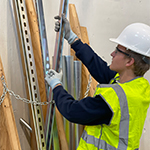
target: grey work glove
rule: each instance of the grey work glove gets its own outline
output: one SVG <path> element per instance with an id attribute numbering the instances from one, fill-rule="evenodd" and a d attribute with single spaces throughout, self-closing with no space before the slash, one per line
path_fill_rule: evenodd
<path id="1" fill-rule="evenodd" d="M 69 42 L 67 43 L 72 44 L 75 39 L 79 37 L 71 30 L 69 21 L 67 19 L 63 13 L 62 15 L 62 20 L 65 24 L 65 29 L 64 27 L 65 32 L 65 36 L 63 37 Z M 59 20 L 57 21 L 55 23 L 55 31 L 58 32 L 59 32 L 60 28 L 60 21 L 58 21 L 61 19 L 60 16 L 55 16 L 54 18 Z"/>
<path id="2" fill-rule="evenodd" d="M 62 78 L 62 71 L 59 73 L 58 74 L 55 70 L 51 69 L 50 69 L 45 78 L 45 79 L 50 86 L 51 86 L 52 89 L 52 91 L 57 84 L 62 84 L 61 80 Z"/>

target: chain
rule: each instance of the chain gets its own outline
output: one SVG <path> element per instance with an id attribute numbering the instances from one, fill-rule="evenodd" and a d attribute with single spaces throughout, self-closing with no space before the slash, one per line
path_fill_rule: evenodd
<path id="1" fill-rule="evenodd" d="M 92 82 L 92 78 L 90 74 L 89 73 L 89 78 L 87 88 L 85 94 L 84 93 L 84 98 L 86 98 L 87 97 L 90 90 L 91 82 Z"/>
<path id="2" fill-rule="evenodd" d="M 4 100 L 5 96 L 7 92 L 6 82 L 5 84 L 4 80 L 5 82 L 4 77 L 3 75 L 1 78 L 4 89 L 3 87 L 3 93 L 0 99 L 0 106 Z"/>
<path id="3" fill-rule="evenodd" d="M 43 105 L 54 104 L 55 103 L 54 100 L 52 100 L 48 102 L 39 102 L 30 100 L 25 98 L 21 98 L 20 95 L 15 94 L 13 91 L 8 89 L 5 82 L 4 76 L 2 76 L 1 79 L 3 86 L 3 93 L 1 97 L 0 98 L 0 105 L 3 103 L 5 96 L 7 93 L 8 91 L 9 95 L 13 96 L 18 100 L 20 100 L 28 104 L 37 105 Z"/>

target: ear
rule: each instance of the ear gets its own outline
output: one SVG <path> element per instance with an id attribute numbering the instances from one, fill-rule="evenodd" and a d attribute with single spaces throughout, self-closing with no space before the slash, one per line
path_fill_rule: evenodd
<path id="1" fill-rule="evenodd" d="M 133 65 L 135 61 L 134 62 L 134 57 L 133 59 L 132 57 L 128 59 L 126 65 L 126 67 L 132 66 Z"/>

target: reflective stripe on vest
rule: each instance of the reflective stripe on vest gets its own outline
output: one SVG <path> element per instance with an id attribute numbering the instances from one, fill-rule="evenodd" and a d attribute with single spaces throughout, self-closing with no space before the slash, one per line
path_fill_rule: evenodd
<path id="1" fill-rule="evenodd" d="M 104 141 L 102 139 L 100 142 L 100 146 L 99 143 L 99 141 L 100 139 L 93 137 L 95 136 L 88 135 L 86 131 L 84 129 L 83 135 L 82 133 L 82 138 L 85 142 L 86 140 L 86 143 L 91 144 L 93 144 L 96 148 L 98 144 L 99 146 L 99 149 L 101 148 L 102 149 L 112 150 L 116 150 L 117 149 L 108 144 Z"/>
<path id="2" fill-rule="evenodd" d="M 121 118 L 119 132 L 119 142 L 118 149 L 121 150 L 126 150 L 128 145 L 128 141 L 129 125 L 129 113 L 127 100 L 126 95 L 123 90 L 121 86 L 118 84 L 113 84 L 115 85 L 109 84 L 111 85 L 100 85 L 100 87 L 112 87 L 115 91 L 119 99 L 120 106 L 121 110 Z"/>
<path id="3" fill-rule="evenodd" d="M 114 150 L 127 150 L 128 144 L 129 125 L 129 113 L 127 100 L 126 95 L 123 90 L 121 86 L 118 84 L 100 84 L 102 85 L 97 85 L 103 88 L 104 87 L 112 87 L 116 93 L 119 99 L 120 106 L 121 112 L 121 119 L 119 127 L 119 142 L 118 147 L 117 149 L 114 147 L 106 143 L 105 141 L 98 139 L 93 136 L 89 135 L 88 136 L 85 130 L 84 133 L 82 137 L 82 139 L 86 142 L 94 145 L 100 149 Z M 107 102 L 106 99 L 105 101 Z M 98 141 L 100 140 L 100 142 Z M 99 142 L 99 145 L 98 143 Z"/>
<path id="4" fill-rule="evenodd" d="M 85 142 L 86 140 L 86 143 L 90 144 L 94 144 L 95 147 L 97 147 L 98 143 L 99 143 L 99 139 L 94 137 L 95 136 L 88 135 L 86 131 L 84 129 L 82 136 L 82 138 Z M 119 150 L 119 149 L 117 149 L 112 146 L 108 144 L 103 140 L 100 141 L 101 142 L 101 146 L 100 144 L 99 149 L 102 148 L 100 149 L 114 150 Z M 140 150 L 138 148 L 134 150 Z M 123 150 L 121 148 L 120 150 Z"/>

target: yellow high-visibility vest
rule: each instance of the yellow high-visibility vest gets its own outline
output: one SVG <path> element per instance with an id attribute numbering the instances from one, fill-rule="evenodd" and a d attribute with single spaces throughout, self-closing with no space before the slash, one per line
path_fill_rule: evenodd
<path id="1" fill-rule="evenodd" d="M 77 150 L 133 150 L 138 150 L 139 146 L 139 143 L 143 128 L 147 112 L 150 102 L 150 87 L 149 83 L 145 78 L 141 77 L 138 77 L 130 81 L 124 83 L 108 84 L 102 84 L 97 86 L 96 91 L 94 96 L 99 95 L 101 96 L 103 100 L 107 103 L 110 109 L 112 110 L 113 114 L 110 122 L 109 125 L 104 125 L 106 124 L 91 126 L 86 126 L 83 133 L 78 147 Z M 117 74 L 116 78 L 118 78 L 119 79 Z M 111 83 L 113 82 L 112 80 Z"/>

